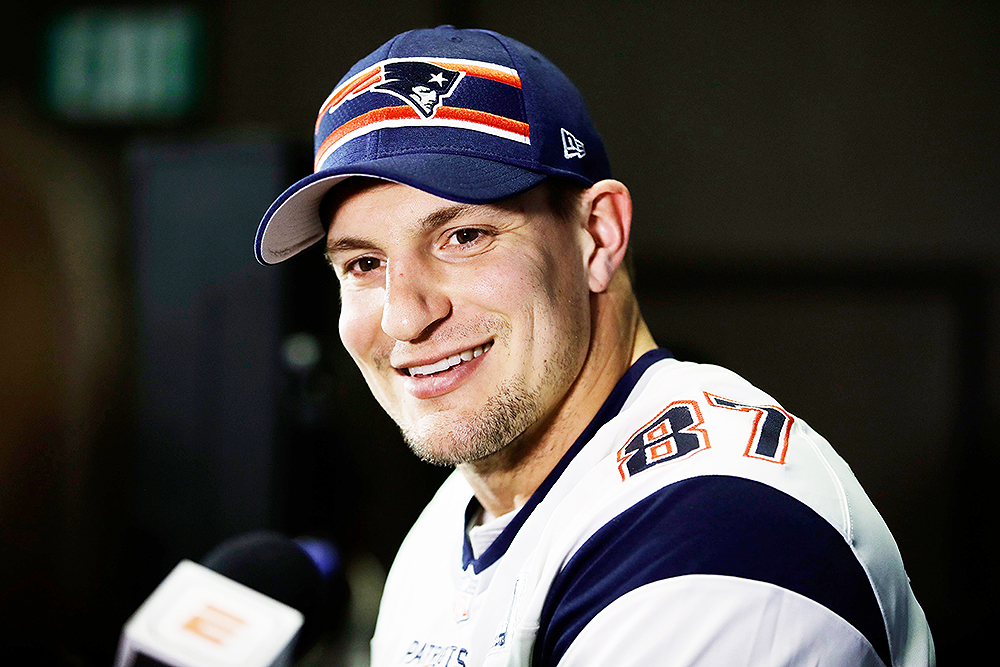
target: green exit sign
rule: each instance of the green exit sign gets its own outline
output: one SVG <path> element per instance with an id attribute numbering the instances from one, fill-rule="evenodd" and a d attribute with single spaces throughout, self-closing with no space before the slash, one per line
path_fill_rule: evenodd
<path id="1" fill-rule="evenodd" d="M 187 7 L 143 8 L 100 8 L 75 8 L 56 16 L 46 32 L 43 94 L 46 106 L 56 115 L 74 121 L 120 124 L 142 124 L 180 121 L 189 116 L 200 101 L 204 79 L 205 29 L 203 18 L 196 10 Z"/>

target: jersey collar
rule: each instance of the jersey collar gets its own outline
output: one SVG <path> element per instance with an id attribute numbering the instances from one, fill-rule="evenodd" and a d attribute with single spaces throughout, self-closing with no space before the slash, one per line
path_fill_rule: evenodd
<path id="1" fill-rule="evenodd" d="M 477 560 L 474 556 L 467 529 L 473 517 L 482 507 L 474 495 L 467 506 L 463 526 L 463 570 L 471 566 L 476 574 L 486 570 L 504 555 L 517 533 L 535 508 L 543 499 L 570 463 L 602 426 L 618 414 L 640 378 L 652 364 L 673 357 L 667 349 L 659 348 L 643 354 L 620 379 L 592 420 L 508 525 Z"/>

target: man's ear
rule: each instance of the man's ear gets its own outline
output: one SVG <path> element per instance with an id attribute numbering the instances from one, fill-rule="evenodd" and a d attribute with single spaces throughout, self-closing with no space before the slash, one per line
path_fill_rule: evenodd
<path id="1" fill-rule="evenodd" d="M 588 214 L 586 230 L 593 244 L 593 248 L 587 261 L 588 282 L 591 292 L 598 293 L 605 291 L 610 283 L 613 275 L 624 259 L 628 245 L 632 214 L 632 203 L 630 194 L 626 186 L 617 180 L 606 179 L 596 183 L 584 192 L 582 199 L 583 208 Z"/>

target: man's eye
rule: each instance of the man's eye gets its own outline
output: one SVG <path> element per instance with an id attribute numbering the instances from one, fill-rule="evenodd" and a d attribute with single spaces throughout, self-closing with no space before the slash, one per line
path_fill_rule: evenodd
<path id="1" fill-rule="evenodd" d="M 461 245 L 469 244 L 479 239 L 484 233 L 482 230 L 471 228 L 465 228 L 456 231 L 451 235 L 454 242 Z"/>
<path id="2" fill-rule="evenodd" d="M 372 271 L 380 267 L 381 263 L 379 259 L 372 257 L 362 257 L 352 262 L 348 267 L 349 270 L 364 273 Z"/>

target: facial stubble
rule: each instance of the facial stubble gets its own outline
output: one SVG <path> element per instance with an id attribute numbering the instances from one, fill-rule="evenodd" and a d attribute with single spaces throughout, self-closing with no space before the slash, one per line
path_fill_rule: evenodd
<path id="1" fill-rule="evenodd" d="M 537 389 L 532 390 L 521 376 L 503 381 L 494 393 L 472 415 L 441 415 L 441 419 L 418 425 L 401 426 L 403 438 L 412 451 L 421 459 L 435 465 L 450 466 L 481 461 L 500 452 L 512 444 L 534 424 L 544 417 L 547 411 L 541 392 Z M 569 387 L 575 374 L 575 367 L 572 351 L 564 349 L 545 362 L 542 375 L 545 386 Z"/>

